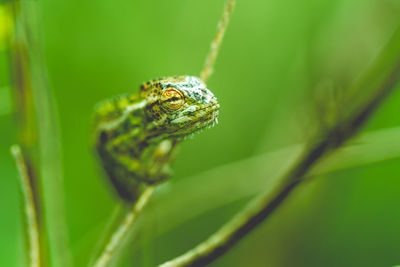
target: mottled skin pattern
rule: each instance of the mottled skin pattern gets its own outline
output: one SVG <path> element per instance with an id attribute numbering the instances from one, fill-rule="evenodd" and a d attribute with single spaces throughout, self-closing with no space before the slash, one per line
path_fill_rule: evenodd
<path id="1" fill-rule="evenodd" d="M 97 107 L 95 113 L 95 146 L 106 172 L 119 195 L 124 199 L 130 202 L 135 201 L 147 185 L 161 182 L 169 178 L 170 174 L 169 165 L 173 156 L 175 145 L 185 137 L 201 129 L 212 125 L 217 121 L 219 105 L 216 99 L 212 93 L 199 78 L 191 76 L 181 76 L 177 77 L 163 78 L 147 82 L 140 87 L 139 94 L 132 94 L 122 95 L 101 103 Z"/>

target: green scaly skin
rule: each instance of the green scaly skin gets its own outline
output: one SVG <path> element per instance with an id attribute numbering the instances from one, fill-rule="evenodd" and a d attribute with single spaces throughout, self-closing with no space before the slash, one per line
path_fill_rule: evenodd
<path id="1" fill-rule="evenodd" d="M 99 104 L 95 111 L 94 133 L 95 137 L 95 147 L 107 174 L 120 197 L 129 202 L 135 202 L 146 186 L 162 182 L 170 177 L 169 165 L 173 157 L 174 149 L 179 141 L 199 130 L 213 125 L 217 121 L 219 106 L 217 100 L 212 93 L 199 78 L 191 76 L 180 76 L 178 77 L 163 78 L 147 82 L 140 87 L 139 94 L 130 94 L 118 96 Z"/>

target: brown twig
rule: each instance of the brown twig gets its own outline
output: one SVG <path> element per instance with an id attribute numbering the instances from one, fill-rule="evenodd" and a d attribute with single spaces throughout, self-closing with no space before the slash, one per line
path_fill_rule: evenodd
<path id="1" fill-rule="evenodd" d="M 238 242 L 256 227 L 267 219 L 271 213 L 277 209 L 287 198 L 294 189 L 303 181 L 302 179 L 318 161 L 322 160 L 324 156 L 338 148 L 346 141 L 358 133 L 361 128 L 394 89 L 399 82 L 400 72 L 400 28 L 395 34 L 391 42 L 382 54 L 381 59 L 377 62 L 385 61 L 388 51 L 395 53 L 389 56 L 394 62 L 382 81 L 373 94 L 360 106 L 326 132 L 320 133 L 318 142 L 311 143 L 307 146 L 297 162 L 293 166 L 282 178 L 280 184 L 271 192 L 266 193 L 255 199 L 250 205 L 240 212 L 230 221 L 208 239 L 191 250 L 176 258 L 161 265 L 161 267 L 203 266 L 213 261 L 222 255 Z M 370 86 L 366 82 L 364 86 Z"/>

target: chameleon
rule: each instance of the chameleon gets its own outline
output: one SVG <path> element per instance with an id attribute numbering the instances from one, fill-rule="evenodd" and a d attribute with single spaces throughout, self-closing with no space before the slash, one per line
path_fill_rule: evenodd
<path id="1" fill-rule="evenodd" d="M 135 202 L 147 186 L 161 183 L 167 180 L 171 175 L 170 164 L 174 156 L 176 145 L 187 137 L 205 128 L 209 128 L 218 122 L 219 106 L 217 99 L 201 79 L 194 76 L 176 76 L 152 80 L 142 84 L 137 94 L 129 93 L 111 98 L 102 102 L 96 106 L 94 114 L 94 131 L 95 148 L 106 173 L 119 196 L 127 202 Z"/>

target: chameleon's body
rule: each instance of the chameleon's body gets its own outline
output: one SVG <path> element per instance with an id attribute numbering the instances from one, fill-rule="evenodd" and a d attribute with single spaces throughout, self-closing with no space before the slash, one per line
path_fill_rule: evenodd
<path id="1" fill-rule="evenodd" d="M 115 97 L 98 105 L 95 112 L 95 145 L 106 172 L 119 195 L 124 199 L 132 202 L 136 200 L 147 185 L 161 182 L 168 178 L 170 173 L 169 168 L 175 146 L 183 138 L 201 129 L 212 125 L 217 121 L 219 105 L 216 98 L 200 79 L 192 76 L 180 76 L 178 77 L 164 78 L 150 81 L 142 85 L 138 94 L 126 95 Z"/>

